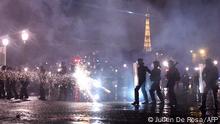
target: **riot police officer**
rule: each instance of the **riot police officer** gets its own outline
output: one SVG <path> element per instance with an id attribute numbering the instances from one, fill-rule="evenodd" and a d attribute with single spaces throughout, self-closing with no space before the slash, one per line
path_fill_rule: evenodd
<path id="1" fill-rule="evenodd" d="M 46 100 L 45 88 L 46 80 L 46 73 L 45 75 L 46 71 L 42 65 L 40 68 L 39 79 L 40 77 L 40 85 L 39 92 L 40 90 L 40 95 L 39 99 L 42 100 Z"/>

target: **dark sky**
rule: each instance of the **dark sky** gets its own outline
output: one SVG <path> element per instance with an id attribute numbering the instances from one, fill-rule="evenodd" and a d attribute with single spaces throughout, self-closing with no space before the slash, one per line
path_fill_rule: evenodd
<path id="1" fill-rule="evenodd" d="M 187 54 L 186 50 L 195 49 L 202 47 L 206 47 L 213 56 L 218 57 L 218 48 L 220 45 L 219 41 L 220 37 L 219 33 L 220 29 L 220 4 L 219 0 L 1 0 L 0 9 L 0 13 L 1 17 L 0 22 L 0 34 L 2 35 L 11 34 L 11 43 L 8 49 L 8 62 L 11 64 L 19 63 L 21 57 L 24 51 L 28 59 L 32 62 L 55 61 L 69 58 L 77 54 L 85 55 L 94 51 L 99 51 L 102 56 L 110 57 L 118 59 L 127 59 L 127 60 L 135 58 L 136 54 L 142 51 L 144 39 L 144 31 L 145 17 L 143 16 L 148 10 L 151 15 L 151 30 L 153 49 L 165 51 L 178 59 L 182 59 L 187 58 Z M 30 39 L 25 47 L 25 52 L 23 46 L 18 34 L 13 34 L 23 29 L 28 29 L 32 33 Z M 129 14 L 124 11 L 131 11 L 138 14 Z"/>

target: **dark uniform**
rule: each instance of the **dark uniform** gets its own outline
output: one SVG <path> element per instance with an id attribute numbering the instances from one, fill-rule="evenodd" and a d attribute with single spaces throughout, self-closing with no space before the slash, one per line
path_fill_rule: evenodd
<path id="1" fill-rule="evenodd" d="M 207 59 L 206 61 L 206 65 L 202 73 L 203 80 L 205 81 L 206 85 L 202 98 L 202 104 L 201 109 L 205 108 L 206 106 L 206 102 L 207 94 L 209 90 L 212 90 L 214 97 L 214 101 L 216 109 L 218 108 L 218 104 L 217 95 L 218 89 L 217 82 L 219 75 L 218 68 L 215 66 L 214 65 L 211 59 Z"/>
<path id="2" fill-rule="evenodd" d="M 7 93 L 6 97 L 7 99 L 11 99 L 12 97 L 12 92 L 10 91 L 12 91 L 11 87 L 11 83 L 12 79 L 11 81 L 12 76 L 11 71 L 7 71 L 6 74 L 6 82 L 5 83 L 6 95 Z"/>
<path id="3" fill-rule="evenodd" d="M 40 75 L 39 73 L 40 81 L 40 85 L 39 92 L 40 90 L 40 95 L 39 99 L 42 100 L 46 100 L 46 95 L 45 90 L 44 86 L 45 88 L 46 78 L 46 74 L 45 73 L 46 71 L 42 65 L 40 68 Z"/>
<path id="4" fill-rule="evenodd" d="M 11 82 L 11 91 L 13 95 L 14 98 L 17 99 L 18 99 L 18 95 L 16 87 L 17 81 L 16 76 L 17 78 L 16 72 L 13 72 L 12 76 L 11 79 L 12 77 Z"/>
<path id="5" fill-rule="evenodd" d="M 145 101 L 144 103 L 148 103 L 148 98 L 147 93 L 145 88 L 146 82 L 146 73 L 151 71 L 147 68 L 149 67 L 144 66 L 144 64 L 143 59 L 138 59 L 138 70 L 137 68 L 138 74 L 138 84 L 135 88 L 135 101 L 131 104 L 135 105 L 139 105 L 139 89 L 141 88 Z"/>
<path id="6" fill-rule="evenodd" d="M 62 80 L 61 84 L 59 86 L 59 90 L 60 88 L 59 93 L 59 100 L 66 100 L 67 94 L 66 95 L 67 91 L 66 84 L 65 80 Z M 59 73 L 61 77 L 65 77 L 64 76 L 67 72 L 67 68 L 64 62 L 61 62 L 61 71 Z"/>
<path id="7" fill-rule="evenodd" d="M 151 96 L 152 102 L 154 104 L 156 103 L 155 94 L 154 92 L 156 91 L 159 98 L 162 104 L 164 101 L 163 96 L 161 92 L 160 86 L 161 74 L 160 65 L 159 61 L 154 61 L 153 64 L 154 62 L 154 67 L 152 71 L 150 73 L 150 78 L 152 82 L 152 83 L 151 87 L 149 91 Z"/>
<path id="8" fill-rule="evenodd" d="M 22 75 L 21 79 L 20 80 L 21 86 L 20 95 L 20 99 L 25 99 L 23 98 L 27 99 L 28 97 L 28 95 L 27 88 L 29 84 L 29 80 L 27 76 L 28 75 Z"/>
<path id="9" fill-rule="evenodd" d="M 174 62 L 171 60 L 169 62 L 169 68 L 166 75 L 167 79 L 168 83 L 167 81 L 168 93 L 170 104 L 170 105 L 174 106 L 172 105 L 177 105 L 177 103 L 176 96 L 174 91 L 174 87 L 176 83 L 176 82 L 180 80 L 180 74 L 178 70 L 175 66 Z"/>
<path id="10" fill-rule="evenodd" d="M 2 71 L 0 71 L 0 98 L 5 98 L 5 88 L 4 90 L 5 86 L 5 73 Z"/>

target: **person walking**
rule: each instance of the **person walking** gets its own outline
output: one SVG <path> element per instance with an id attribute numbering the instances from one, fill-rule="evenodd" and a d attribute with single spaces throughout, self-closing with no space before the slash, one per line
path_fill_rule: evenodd
<path id="1" fill-rule="evenodd" d="M 161 91 L 160 86 L 161 74 L 160 65 L 159 61 L 154 61 L 153 63 L 154 67 L 152 71 L 150 73 L 150 79 L 152 82 L 152 84 L 150 90 L 149 90 L 152 101 L 152 104 L 156 104 L 155 93 L 156 90 L 157 95 L 159 98 L 161 103 L 164 103 L 164 99 L 162 94 Z"/>
<path id="2" fill-rule="evenodd" d="M 134 92 L 135 96 L 135 101 L 131 104 L 137 106 L 139 105 L 139 93 L 140 87 L 143 94 L 145 101 L 144 103 L 143 101 L 143 104 L 147 104 L 148 102 L 148 96 L 145 88 L 146 84 L 146 76 L 147 72 L 151 72 L 150 71 L 147 66 L 145 66 L 142 58 L 139 58 L 138 61 L 138 66 L 137 71 L 138 75 L 137 73 L 138 77 L 138 85 L 136 86 L 134 91 L 136 92 Z"/>

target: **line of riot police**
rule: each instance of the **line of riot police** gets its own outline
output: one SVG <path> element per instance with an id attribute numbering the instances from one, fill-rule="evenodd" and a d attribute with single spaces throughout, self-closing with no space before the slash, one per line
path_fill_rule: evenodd
<path id="1" fill-rule="evenodd" d="M 3 66 L 2 67 L 0 71 L 0 97 L 1 99 L 5 98 L 9 99 L 13 98 L 18 99 L 23 99 L 23 100 L 28 98 L 28 95 L 27 88 L 30 82 L 29 77 L 27 73 L 21 73 L 21 71 L 20 70 L 16 70 L 9 67 Z M 19 94 L 18 92 L 18 87 L 20 90 Z"/>
<path id="2" fill-rule="evenodd" d="M 72 78 L 70 74 L 67 74 L 64 70 L 58 73 L 56 71 L 55 73 L 49 72 L 46 71 L 42 65 L 39 69 L 30 70 L 24 69 L 14 69 L 10 67 L 2 66 L 1 70 L 0 71 L 0 98 L 3 99 L 20 99 L 24 100 L 28 99 L 30 93 L 34 95 L 38 94 L 39 95 L 39 99 L 42 100 L 50 99 L 53 100 L 75 100 L 75 98 L 74 94 L 80 94 L 74 92 L 79 92 L 78 88 L 75 83 L 74 79 Z"/>

